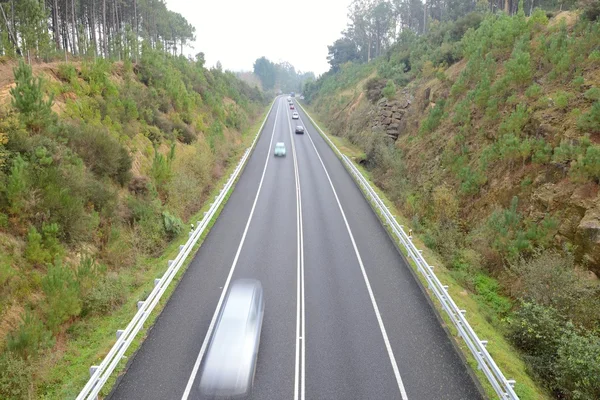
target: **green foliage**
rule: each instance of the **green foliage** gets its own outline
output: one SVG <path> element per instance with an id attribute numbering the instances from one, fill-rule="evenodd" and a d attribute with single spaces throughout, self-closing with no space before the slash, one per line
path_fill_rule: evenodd
<path id="1" fill-rule="evenodd" d="M 184 229 L 184 225 L 180 218 L 171 214 L 167 210 L 162 213 L 164 228 L 167 234 L 169 239 L 171 239 L 179 235 Z"/>
<path id="2" fill-rule="evenodd" d="M 474 284 L 477 295 L 493 310 L 496 315 L 502 316 L 508 313 L 512 307 L 512 303 L 509 298 L 506 297 L 501 294 L 501 287 L 497 280 L 482 274 L 478 274 L 474 280 Z"/>
<path id="3" fill-rule="evenodd" d="M 50 253 L 43 249 L 42 242 L 42 235 L 38 232 L 36 228 L 32 226 L 29 231 L 27 238 L 27 245 L 25 251 L 25 258 L 30 262 L 35 265 L 41 265 L 51 260 Z"/>
<path id="4" fill-rule="evenodd" d="M 114 310 L 119 306 L 123 304 L 126 298 L 126 287 L 122 280 L 117 276 L 109 275 L 94 279 L 94 284 L 82 299 L 82 316 L 89 315 L 104 315 L 109 313 Z"/>
<path id="5" fill-rule="evenodd" d="M 81 311 L 81 302 L 79 296 L 79 287 L 72 270 L 58 262 L 49 266 L 47 274 L 42 279 L 41 285 L 46 298 L 43 308 L 46 316 L 47 325 L 52 331 L 57 332 L 61 324 L 70 318 L 79 315 Z"/>
<path id="6" fill-rule="evenodd" d="M 600 88 L 594 87 L 592 87 L 584 93 L 584 97 L 588 100 L 595 101 L 600 101 Z"/>
<path id="7" fill-rule="evenodd" d="M 528 121 L 530 117 L 529 112 L 525 104 L 519 104 L 514 112 L 512 112 L 508 118 L 503 121 L 499 128 L 499 132 L 502 134 L 511 134 L 517 137 L 522 136 L 522 131 L 524 127 Z"/>
<path id="8" fill-rule="evenodd" d="M 13 214 L 17 215 L 23 212 L 25 207 L 25 198 L 29 190 L 29 182 L 27 170 L 29 166 L 27 162 L 19 155 L 14 160 L 10 169 L 10 173 L 8 177 L 6 188 L 6 196 L 9 204 L 8 211 Z"/>
<path id="9" fill-rule="evenodd" d="M 9 351 L 14 352 L 25 358 L 37 355 L 38 351 L 52 345 L 52 340 L 51 333 L 47 330 L 42 321 L 34 312 L 27 310 L 18 328 L 14 331 L 10 332 L 7 338 L 7 347 Z"/>
<path id="10" fill-rule="evenodd" d="M 12 96 L 11 104 L 19 113 L 20 118 L 27 128 L 34 132 L 38 132 L 46 127 L 52 120 L 53 114 L 51 108 L 53 101 L 52 95 L 48 100 L 44 100 L 44 96 L 41 78 L 34 78 L 31 67 L 21 60 L 18 67 L 14 68 L 14 73 L 16 86 L 9 91 Z"/>
<path id="11" fill-rule="evenodd" d="M 121 185 L 125 185 L 130 180 L 132 160 L 128 150 L 111 137 L 107 130 L 95 128 L 90 126 L 85 125 L 79 129 L 74 128 L 69 128 L 67 132 L 71 146 L 84 161 L 89 169 L 99 177 L 109 177 Z"/>
<path id="12" fill-rule="evenodd" d="M 525 36 L 516 44 L 511 56 L 511 59 L 505 63 L 506 73 L 507 79 L 511 82 L 515 83 L 517 87 L 523 87 L 531 82 L 533 74 L 531 62 L 531 56 L 529 50 L 529 37 Z"/>
<path id="13" fill-rule="evenodd" d="M 382 93 L 388 100 L 394 98 L 396 93 L 396 87 L 393 81 L 389 79 L 386 85 L 382 91 Z"/>
<path id="14" fill-rule="evenodd" d="M 557 358 L 555 366 L 556 371 L 558 391 L 559 391 L 568 398 L 579 399 L 585 399 L 600 398 L 600 337 L 593 335 L 582 335 L 571 332 L 561 338 L 560 344 L 557 351 Z"/>
<path id="15" fill-rule="evenodd" d="M 32 369 L 30 364 L 23 358 L 10 351 L 7 351 L 0 354 L 0 397 L 6 399 L 26 399 L 31 397 L 29 392 L 32 378 Z"/>
<path id="16" fill-rule="evenodd" d="M 424 120 L 420 129 L 420 133 L 429 133 L 434 131 L 439 125 L 444 115 L 444 111 L 445 101 L 441 99 L 431 110 L 428 115 L 426 119 Z"/>
<path id="17" fill-rule="evenodd" d="M 164 156 L 155 149 L 155 153 L 150 173 L 156 187 L 159 191 L 164 190 L 166 186 L 172 177 L 172 167 L 171 169 L 172 162 L 175 156 L 175 148 L 174 143 L 171 147 L 171 151 L 167 157 Z"/>
<path id="18" fill-rule="evenodd" d="M 580 130 L 591 133 L 600 133 L 600 101 L 596 101 L 588 112 L 585 113 L 578 119 L 577 124 Z"/>
<path id="19" fill-rule="evenodd" d="M 554 94 L 554 101 L 558 109 L 564 110 L 568 107 L 570 95 L 569 93 L 563 91 L 559 91 Z"/>
<path id="20" fill-rule="evenodd" d="M 556 221 L 548 217 L 537 223 L 532 223 L 528 221 L 524 221 L 522 214 L 517 210 L 518 203 L 518 199 L 515 195 L 512 200 L 509 208 L 495 211 L 489 217 L 487 223 L 487 228 L 489 231 L 489 237 L 493 248 L 500 253 L 503 258 L 509 261 L 514 260 L 521 254 L 525 254 L 532 251 L 537 246 L 546 246 L 550 243 L 557 226 Z"/>

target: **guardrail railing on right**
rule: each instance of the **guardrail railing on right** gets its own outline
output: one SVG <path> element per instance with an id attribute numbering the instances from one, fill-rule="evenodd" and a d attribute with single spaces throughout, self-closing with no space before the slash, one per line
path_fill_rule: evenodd
<path id="1" fill-rule="evenodd" d="M 448 286 L 442 284 L 434 272 L 434 267 L 429 265 L 415 245 L 383 201 L 360 171 L 347 156 L 343 154 L 308 114 L 304 108 L 300 105 L 313 124 L 338 155 L 349 172 L 379 215 L 383 223 L 389 226 L 392 231 L 407 252 L 408 256 L 416 265 L 418 270 L 426 280 L 429 288 L 441 305 L 458 331 L 459 336 L 463 339 L 478 364 L 478 368 L 483 371 L 492 387 L 501 399 L 519 400 L 514 390 L 515 381 L 506 378 L 486 348 L 488 342 L 480 339 L 468 322 L 465 316 L 466 311 L 459 308 L 448 292 Z"/>

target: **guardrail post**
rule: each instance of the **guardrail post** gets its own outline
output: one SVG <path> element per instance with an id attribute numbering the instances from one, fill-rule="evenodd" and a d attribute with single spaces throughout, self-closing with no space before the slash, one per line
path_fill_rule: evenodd
<path id="1" fill-rule="evenodd" d="M 184 245 L 180 245 L 179 247 L 179 251 L 181 252 L 185 246 Z"/>
<path id="2" fill-rule="evenodd" d="M 157 286 L 160 282 L 161 279 L 159 278 L 155 278 L 154 282 L 154 286 Z"/>
<path id="3" fill-rule="evenodd" d="M 124 330 L 120 329 L 116 331 L 116 335 L 117 341 L 120 337 L 124 332 Z"/>
<path id="4" fill-rule="evenodd" d="M 138 310 L 143 306 L 144 302 L 145 301 L 139 301 L 138 300 L 137 305 Z"/>
<path id="5" fill-rule="evenodd" d="M 173 264 L 174 260 L 168 260 L 168 267 L 169 267 Z"/>

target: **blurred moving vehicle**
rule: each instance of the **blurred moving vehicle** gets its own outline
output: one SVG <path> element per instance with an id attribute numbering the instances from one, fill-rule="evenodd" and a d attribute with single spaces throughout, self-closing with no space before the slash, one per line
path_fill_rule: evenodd
<path id="1" fill-rule="evenodd" d="M 293 110 L 295 109 L 293 108 L 295 108 L 293 104 L 290 103 L 290 109 Z"/>
<path id="2" fill-rule="evenodd" d="M 295 111 L 292 115 L 292 119 L 299 119 L 299 114 L 296 112 Z"/>
<path id="3" fill-rule="evenodd" d="M 252 279 L 239 279 L 233 282 L 222 307 L 202 365 L 202 373 L 199 385 L 200 394 L 209 398 L 237 398 L 244 397 L 251 393 L 255 373 L 264 309 L 263 289 L 260 281 Z"/>
<path id="4" fill-rule="evenodd" d="M 286 151 L 285 144 L 282 142 L 277 142 L 274 149 L 274 155 L 277 156 L 286 156 Z"/>
<path id="5" fill-rule="evenodd" d="M 296 125 L 295 132 L 297 134 L 304 134 L 305 131 L 303 126 L 298 125 L 297 127 Z"/>

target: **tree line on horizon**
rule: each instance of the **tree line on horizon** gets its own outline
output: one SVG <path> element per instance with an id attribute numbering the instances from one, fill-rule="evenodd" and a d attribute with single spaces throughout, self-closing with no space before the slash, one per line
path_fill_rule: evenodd
<path id="1" fill-rule="evenodd" d="M 306 82 L 315 80 L 315 74 L 312 72 L 307 72 L 297 71 L 293 65 L 288 62 L 275 63 L 263 56 L 257 59 L 253 65 L 253 73 L 260 79 L 262 86 L 265 91 L 276 89 L 286 93 L 293 92 L 300 92 Z"/>
<path id="2" fill-rule="evenodd" d="M 153 48 L 161 48 L 174 55 L 181 54 L 185 46 L 191 41 L 195 40 L 195 29 L 181 14 L 168 10 L 164 0 L 0 0 L 0 56 L 12 58 L 19 57 L 38 58 L 46 61 L 64 54 L 122 59 L 128 58 L 137 59 L 141 42 L 145 41 Z"/>
<path id="3" fill-rule="evenodd" d="M 333 72 L 337 71 L 341 65 L 347 62 L 368 62 L 384 54 L 397 40 L 401 33 L 410 33 L 420 35 L 426 34 L 431 24 L 450 22 L 456 21 L 474 12 L 482 14 L 489 12 L 493 13 L 501 11 L 509 15 L 517 13 L 519 6 L 519 0 L 353 0 L 348 8 L 348 17 L 349 21 L 346 29 L 341 32 L 342 36 L 329 46 L 327 59 Z M 523 0 L 523 8 L 526 15 L 530 15 L 536 7 L 549 11 L 570 9 L 578 6 L 584 8 L 598 8 L 599 0 Z"/>

